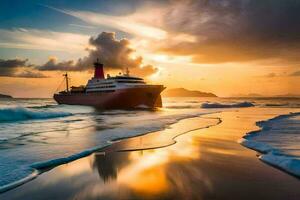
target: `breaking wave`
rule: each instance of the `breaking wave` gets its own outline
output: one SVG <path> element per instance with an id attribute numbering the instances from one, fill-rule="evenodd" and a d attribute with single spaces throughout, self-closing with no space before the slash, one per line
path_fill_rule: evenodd
<path id="1" fill-rule="evenodd" d="M 287 103 L 279 104 L 281 103 L 269 103 L 265 104 L 265 106 L 270 107 L 280 107 L 289 106 L 289 104 Z"/>
<path id="2" fill-rule="evenodd" d="M 228 104 L 222 103 L 213 103 L 207 102 L 209 103 L 203 103 L 201 106 L 201 108 L 236 108 L 247 107 L 251 107 L 255 106 L 254 104 L 250 102 L 246 102 L 232 103 Z"/>
<path id="3" fill-rule="evenodd" d="M 54 108 L 60 106 L 56 104 L 46 104 L 48 105 L 36 106 L 30 106 L 26 108 L 35 109 L 39 109 L 50 108 Z"/>
<path id="4" fill-rule="evenodd" d="M 41 111 L 31 110 L 27 108 L 20 107 L 16 107 L 14 108 L 4 108 L 0 109 L 0 122 L 19 121 L 23 120 L 38 119 L 44 119 L 60 117 L 64 117 L 72 115 L 71 113 L 65 112 L 61 112 L 45 111 Z"/>
<path id="5" fill-rule="evenodd" d="M 285 156 L 275 155 L 271 153 L 269 153 L 267 154 L 261 155 L 259 158 L 263 161 L 273 166 L 281 169 L 285 171 L 298 177 L 300 177 L 300 159 L 294 158 L 289 156 Z"/>
<path id="6" fill-rule="evenodd" d="M 293 117 L 298 117 L 299 120 L 300 112 L 296 113 L 292 113 L 285 115 L 281 115 L 266 121 L 260 121 L 256 123 L 260 128 L 260 130 L 254 131 L 249 133 L 242 138 L 239 142 L 244 146 L 262 153 L 259 157 L 259 159 L 273 166 L 283 170 L 295 176 L 300 177 L 300 157 L 298 151 L 299 150 L 297 137 L 299 137 L 298 133 L 300 122 L 291 121 Z M 291 124 L 295 124 L 292 127 Z"/>

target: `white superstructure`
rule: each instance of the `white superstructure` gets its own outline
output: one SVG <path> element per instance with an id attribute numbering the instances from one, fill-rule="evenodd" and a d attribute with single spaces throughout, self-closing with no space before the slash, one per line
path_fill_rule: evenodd
<path id="1" fill-rule="evenodd" d="M 104 79 L 93 78 L 89 80 L 86 86 L 86 92 L 107 92 L 114 91 L 118 89 L 122 89 L 135 87 L 139 87 L 147 85 L 143 79 L 138 77 L 135 77 L 127 75 L 122 75 L 113 77 L 108 76 L 108 78 Z"/>

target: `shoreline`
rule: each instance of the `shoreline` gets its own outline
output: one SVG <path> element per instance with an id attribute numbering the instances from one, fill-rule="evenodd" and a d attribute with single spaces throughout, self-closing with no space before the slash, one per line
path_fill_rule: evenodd
<path id="1" fill-rule="evenodd" d="M 148 135 L 156 134 L 160 134 L 173 125 L 182 122 L 180 121 L 188 120 L 196 118 L 207 118 L 204 116 L 211 114 L 219 112 L 213 112 L 211 113 L 206 113 L 200 114 L 196 116 L 192 116 L 185 118 L 180 119 L 176 122 L 167 124 L 161 129 L 155 131 L 151 131 L 139 134 L 139 135 L 120 138 L 110 141 L 109 141 L 107 145 L 99 147 L 93 147 L 85 150 L 76 154 L 65 157 L 33 163 L 33 164 L 29 166 L 33 169 L 33 172 L 29 175 L 23 178 L 16 181 L 0 187 L 0 195 L 10 190 L 12 190 L 37 178 L 41 175 L 62 165 L 67 164 L 72 162 L 89 156 L 97 152 L 105 152 L 110 150 L 115 148 L 113 147 L 122 145 L 122 141 L 126 143 L 128 139 L 129 140 L 139 138 Z M 195 130 L 204 129 L 220 124 L 222 119 L 216 118 L 214 119 L 220 120 L 216 124 L 206 125 L 208 126 L 194 128 L 186 131 L 182 133 L 175 134 L 175 136 L 166 141 L 168 143 L 162 145 L 138 149 L 120 150 L 121 151 L 134 151 L 141 150 L 162 148 L 167 147 L 176 143 L 175 138 L 179 136 Z"/>
<path id="2" fill-rule="evenodd" d="M 260 155 L 258 156 L 259 160 L 290 175 L 300 180 L 300 174 L 298 169 L 298 172 L 293 171 L 286 166 L 291 165 L 293 161 L 296 162 L 300 163 L 300 160 L 295 159 L 295 160 L 288 156 L 283 154 L 284 155 L 276 155 L 276 152 L 273 156 L 273 151 L 276 150 L 271 146 L 267 144 L 261 144 L 260 142 L 252 141 L 251 142 L 251 138 L 258 134 L 264 134 L 263 131 L 268 131 L 271 127 L 266 124 L 274 121 L 291 118 L 300 115 L 300 112 L 289 112 L 291 113 L 279 115 L 269 119 L 261 121 L 256 122 L 256 126 L 260 128 L 257 130 L 251 131 L 245 134 L 238 142 L 245 147 L 253 150 L 259 153 Z M 287 163 L 283 165 L 280 163 L 276 163 L 272 162 L 272 156 L 276 157 L 275 159 L 279 160 L 280 158 L 280 162 L 284 162 Z M 263 159 L 267 157 L 269 159 Z"/>
<path id="3" fill-rule="evenodd" d="M 209 166 L 209 168 L 204 167 L 204 171 L 209 174 L 207 178 L 213 183 L 220 182 L 232 182 L 236 185 L 236 180 L 228 179 L 227 171 L 231 172 L 230 174 L 238 180 L 243 180 L 242 183 L 253 189 L 253 188 L 260 189 L 254 185 L 244 181 L 250 179 L 236 174 L 247 174 L 252 168 L 258 172 L 249 173 L 254 176 L 253 179 L 260 180 L 267 176 L 271 180 L 264 180 L 271 185 L 269 189 L 276 186 L 277 190 L 280 184 L 277 179 L 288 181 L 286 182 L 292 187 L 289 189 L 285 187 L 281 190 L 293 191 L 297 193 L 294 189 L 300 186 L 299 180 L 272 167 L 261 162 L 256 156 L 256 151 L 244 147 L 236 141 L 244 136 L 246 132 L 241 136 L 243 129 L 257 130 L 258 126 L 254 123 L 246 122 L 247 126 L 242 124 L 236 124 L 237 128 L 232 127 L 231 122 L 242 118 L 248 121 L 251 117 L 251 110 L 263 110 L 258 108 L 235 109 L 236 111 L 228 111 L 220 113 L 207 114 L 208 117 L 220 118 L 224 122 L 204 128 L 192 130 L 176 135 L 178 129 L 165 129 L 175 133 L 176 143 L 159 148 L 155 147 L 147 149 L 139 148 L 131 148 L 136 146 L 143 140 L 142 145 L 150 145 L 146 142 L 156 142 L 155 134 L 151 133 L 144 135 L 122 140 L 95 152 L 86 157 L 84 157 L 69 163 L 57 166 L 40 174 L 37 178 L 23 185 L 1 194 L 12 199 L 19 199 L 13 194 L 25 192 L 28 195 L 32 194 L 31 187 L 38 186 L 40 181 L 43 182 L 60 174 L 63 175 L 60 171 L 66 169 L 68 172 L 68 167 L 72 166 L 74 167 L 88 159 L 92 160 L 100 156 L 101 151 L 105 159 L 114 159 L 114 155 L 134 154 L 137 152 L 143 152 L 151 154 L 151 152 L 163 152 L 171 150 L 172 154 L 176 155 L 186 151 L 183 150 L 189 146 L 189 142 L 193 137 L 200 144 L 192 148 L 199 149 L 194 152 L 200 151 L 200 154 L 206 158 L 197 157 L 190 153 L 184 156 L 184 162 L 191 159 Z M 226 196 L 230 193 L 223 188 L 230 189 L 222 185 L 221 191 L 213 190 L 216 192 Z M 254 117 L 259 121 L 271 119 L 268 114 L 263 114 L 259 117 Z M 38 189 L 37 193 L 42 193 L 47 191 L 47 187 Z M 139 166 L 139 159 L 133 162 L 132 167 Z M 268 198 L 276 196 L 271 194 L 264 194 L 259 192 L 260 195 L 264 195 Z M 124 162 L 131 166 L 129 161 L 122 159 L 116 162 Z M 91 177 L 89 183 L 95 182 Z M 133 185 L 127 183 L 130 187 L 138 187 Z M 239 186 L 236 190 L 244 189 Z M 248 172 L 241 170 L 248 168 Z M 224 162 L 219 163 L 219 159 L 223 160 Z M 172 194 L 176 191 L 172 191 L 167 194 Z M 175 166 L 171 161 L 170 166 Z M 187 123 L 183 123 L 183 126 L 187 126 Z M 228 128 L 232 129 L 232 132 L 227 130 Z M 58 184 L 64 181 L 58 180 Z M 211 193 L 208 190 L 203 193 Z M 191 163 L 185 166 L 190 167 Z M 180 120 L 177 124 L 185 120 Z M 122 175 L 122 170 L 118 173 Z M 270 173 L 274 176 L 269 177 Z M 155 160 L 152 162 L 160 162 Z M 233 173 L 233 169 L 237 170 Z M 105 168 L 110 167 L 105 165 Z M 134 174 L 134 171 L 129 172 Z M 128 183 L 129 180 L 124 180 Z M 246 167 L 248 164 L 250 168 Z M 72 192 L 78 192 L 77 190 Z M 246 199 L 250 199 L 248 196 Z M 193 179 L 193 177 L 188 178 Z"/>
<path id="4" fill-rule="evenodd" d="M 218 124 L 222 123 L 222 120 L 219 118 L 208 118 L 204 116 L 198 116 L 200 117 L 195 117 L 189 118 L 187 119 L 197 118 L 214 119 L 219 121 L 217 123 L 212 125 L 208 125 L 204 127 L 195 128 L 184 132 L 183 133 L 175 134 L 175 136 L 171 138 L 170 137 L 171 142 L 164 145 L 158 146 L 149 147 L 145 147 L 129 149 L 125 149 L 117 150 L 117 152 L 135 151 L 147 150 L 163 148 L 173 145 L 177 143 L 176 138 L 188 133 L 194 131 L 202 129 L 207 129 L 213 126 L 217 126 Z M 129 142 L 125 140 L 133 138 L 138 138 L 144 135 L 141 135 L 139 136 L 127 138 L 123 140 L 119 141 L 122 142 L 126 143 Z M 105 153 L 105 150 L 109 150 L 110 148 L 114 148 L 111 146 L 106 147 L 108 148 L 103 149 Z M 147 133 L 150 134 L 155 134 L 155 132 L 150 132 L 152 133 Z M 117 144 L 117 146 L 121 145 L 122 144 Z M 154 137 L 156 136 L 152 136 L 150 137 Z M 177 123 L 179 123 L 178 121 Z"/>

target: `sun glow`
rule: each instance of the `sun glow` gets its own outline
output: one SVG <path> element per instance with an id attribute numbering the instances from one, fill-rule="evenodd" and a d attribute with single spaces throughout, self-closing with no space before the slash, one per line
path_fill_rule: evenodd
<path id="1" fill-rule="evenodd" d="M 120 170 L 117 181 L 120 184 L 124 184 L 128 186 L 132 189 L 138 192 L 150 195 L 154 195 L 160 193 L 165 192 L 170 188 L 169 183 L 166 176 L 167 164 L 170 162 L 178 161 L 179 162 L 186 160 L 195 159 L 200 157 L 199 150 L 199 144 L 195 143 L 192 136 L 191 138 L 185 138 L 185 143 L 177 143 L 176 146 L 171 146 L 167 148 L 154 150 L 140 151 L 135 151 L 130 153 L 129 157 L 132 163 Z"/>

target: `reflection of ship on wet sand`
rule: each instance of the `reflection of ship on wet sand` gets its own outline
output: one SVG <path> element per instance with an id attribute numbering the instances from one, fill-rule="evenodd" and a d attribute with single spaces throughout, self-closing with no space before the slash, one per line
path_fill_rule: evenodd
<path id="1" fill-rule="evenodd" d="M 198 163 L 193 163 L 193 160 L 199 157 L 198 151 L 198 147 L 195 143 L 193 146 L 190 140 L 189 145 L 182 147 L 180 151 L 175 147 L 171 146 L 165 149 L 159 149 L 119 152 L 96 153 L 93 157 L 93 167 L 98 173 L 104 183 L 103 187 L 107 189 L 107 187 L 114 191 L 109 197 L 120 199 L 139 199 L 143 198 L 158 199 L 183 199 L 186 197 L 197 197 L 199 192 L 198 185 L 193 183 L 197 182 L 207 186 L 205 182 L 206 178 L 196 170 Z M 185 185 L 180 184 L 182 180 L 185 180 Z M 175 162 L 170 166 L 169 162 Z M 204 190 L 209 190 L 206 186 Z M 178 173 L 179 171 L 183 173 Z"/>
<path id="2" fill-rule="evenodd" d="M 118 171 L 123 168 L 127 164 L 129 159 L 128 157 L 128 153 L 122 152 L 118 153 L 109 153 L 108 155 L 104 153 L 95 153 L 93 165 L 93 168 L 97 170 L 101 179 L 105 182 L 106 182 L 117 179 Z"/>
<path id="3" fill-rule="evenodd" d="M 94 63 L 95 69 L 94 77 L 88 81 L 86 86 L 75 87 L 71 87 L 71 90 L 69 90 L 68 81 L 68 76 L 69 75 L 65 74 L 66 86 L 66 90 L 58 93 L 54 94 L 54 98 L 59 104 L 80 105 L 85 105 L 92 106 L 104 109 L 129 109 L 143 107 L 151 108 L 158 107 L 162 107 L 162 103 L 160 93 L 166 88 L 162 85 L 151 85 L 146 83 L 142 78 L 131 76 L 129 75 L 129 71 L 127 70 L 126 74 L 113 77 L 108 75 L 106 79 L 104 76 L 103 65 L 98 60 Z"/>
<path id="4" fill-rule="evenodd" d="M 199 182 L 198 178 L 203 178 L 202 174 L 198 175 L 198 171 L 194 171 L 194 166 L 189 164 L 185 167 L 185 162 L 199 157 L 198 150 L 198 145 L 192 144 L 192 140 L 187 141 L 179 150 L 173 145 L 175 141 L 171 138 L 181 135 L 190 131 L 216 125 L 220 122 L 218 118 L 210 117 L 197 117 L 186 119 L 172 125 L 167 129 L 155 132 L 139 137 L 131 138 L 117 143 L 107 148 L 102 152 L 95 153 L 93 157 L 93 169 L 97 171 L 100 177 L 106 185 L 112 185 L 116 188 L 120 188 L 118 192 L 121 197 L 128 198 L 128 192 L 131 199 L 137 195 L 137 200 L 141 197 L 139 193 L 141 193 L 145 196 L 161 198 L 165 199 L 165 195 L 172 195 L 173 198 L 178 197 L 176 188 L 180 188 L 180 195 L 185 195 L 194 186 L 187 184 L 183 189 L 178 183 L 180 178 L 192 179 L 192 182 Z M 176 159 L 176 166 L 168 167 L 169 159 Z M 184 172 L 184 174 L 177 174 L 177 170 Z M 165 149 L 159 148 L 169 146 Z M 198 194 L 189 194 L 196 196 Z"/>

